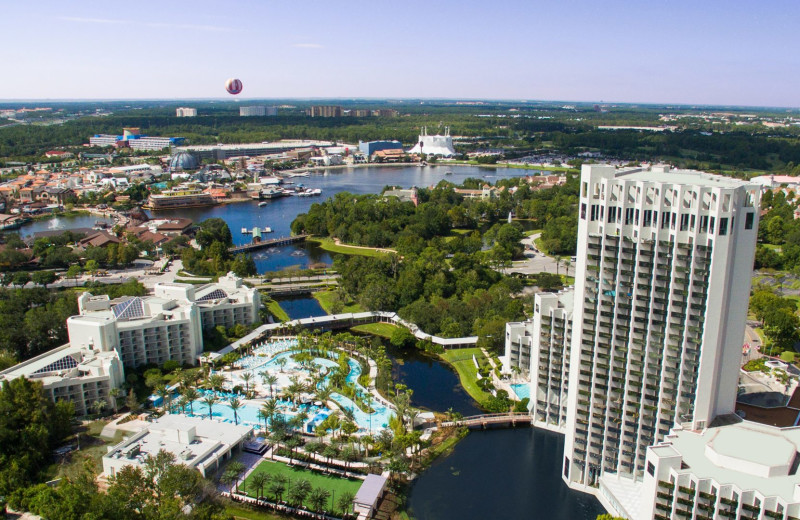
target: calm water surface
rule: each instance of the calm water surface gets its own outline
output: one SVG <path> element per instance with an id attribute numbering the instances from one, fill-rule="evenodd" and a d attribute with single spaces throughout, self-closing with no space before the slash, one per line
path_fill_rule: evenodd
<path id="1" fill-rule="evenodd" d="M 413 390 L 411 402 L 415 406 L 434 411 L 444 412 L 451 408 L 455 411 L 465 416 L 475 415 L 482 413 L 476 402 L 471 398 L 461 386 L 456 372 L 447 364 L 433 357 L 414 349 L 400 349 L 387 345 L 386 351 L 393 363 L 392 370 L 393 380 L 405 384 Z"/>
<path id="2" fill-rule="evenodd" d="M 275 299 L 286 312 L 292 320 L 306 318 L 316 316 L 322 316 L 326 314 L 316 299 L 309 296 L 297 296 L 299 297 L 277 298 Z"/>
<path id="3" fill-rule="evenodd" d="M 451 455 L 439 459 L 421 475 L 413 486 L 408 500 L 410 511 L 416 520 L 462 520 L 511 519 L 540 520 L 592 520 L 606 512 L 594 497 L 570 490 L 559 477 L 564 443 L 563 436 L 554 433 L 527 428 L 474 431 L 457 444 Z"/>

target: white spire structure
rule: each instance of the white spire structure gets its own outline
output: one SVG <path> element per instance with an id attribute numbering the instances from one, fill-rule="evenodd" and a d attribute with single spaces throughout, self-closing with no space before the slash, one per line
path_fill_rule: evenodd
<path id="1" fill-rule="evenodd" d="M 424 153 L 429 156 L 435 156 L 447 158 L 452 157 L 456 154 L 450 134 L 449 127 L 445 127 L 445 131 L 444 135 L 428 135 L 427 128 L 422 127 L 418 142 L 409 152 L 412 154 L 420 154 Z"/>

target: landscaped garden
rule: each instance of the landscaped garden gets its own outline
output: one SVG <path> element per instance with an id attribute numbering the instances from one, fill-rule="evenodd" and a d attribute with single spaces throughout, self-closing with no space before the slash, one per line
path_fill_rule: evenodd
<path id="1" fill-rule="evenodd" d="M 320 488 L 326 490 L 330 496 L 326 509 L 330 510 L 331 499 L 335 502 L 337 498 L 349 494 L 352 498 L 360 487 L 363 481 L 355 478 L 344 478 L 337 475 L 327 474 L 297 466 L 289 466 L 280 462 L 264 460 L 240 485 L 240 490 L 244 491 L 251 497 L 263 496 L 275 500 L 286 500 L 294 486 L 305 480 L 309 483 L 312 489 Z M 256 486 L 262 478 L 257 475 L 261 474 L 267 475 L 266 483 Z M 275 493 L 283 489 L 281 493 Z M 309 506 L 308 502 L 303 504 Z"/>

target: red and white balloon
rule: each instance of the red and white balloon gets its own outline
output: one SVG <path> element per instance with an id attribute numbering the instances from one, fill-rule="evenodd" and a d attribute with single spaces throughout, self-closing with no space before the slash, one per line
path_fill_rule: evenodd
<path id="1" fill-rule="evenodd" d="M 241 80 L 235 78 L 231 78 L 226 81 L 225 87 L 226 91 L 230 94 L 235 95 L 239 94 L 242 90 L 243 86 Z"/>

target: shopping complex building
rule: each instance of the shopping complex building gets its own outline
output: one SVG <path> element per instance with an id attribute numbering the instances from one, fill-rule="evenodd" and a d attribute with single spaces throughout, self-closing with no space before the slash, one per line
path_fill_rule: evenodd
<path id="1" fill-rule="evenodd" d="M 657 167 L 617 169 L 606 165 L 585 165 L 581 174 L 575 287 L 559 294 L 536 295 L 531 320 L 506 325 L 506 369 L 529 377 L 533 425 L 566 433 L 562 476 L 569 487 L 594 494 L 613 513 L 630 519 L 695 518 L 795 518 L 794 493 L 800 493 L 794 432 L 741 420 L 735 410 L 759 214 L 760 185 L 700 172 Z M 683 488 L 693 491 L 691 500 L 678 492 Z M 777 478 L 794 484 L 785 488 Z"/>
<path id="2" fill-rule="evenodd" d="M 243 286 L 241 279 L 230 273 L 217 283 L 196 286 L 182 283 L 156 283 L 153 295 L 110 299 L 107 295 L 95 296 L 84 292 L 78 299 L 79 314 L 67 319 L 69 344 L 0 372 L 0 381 L 24 377 L 42 382 L 47 393 L 54 399 L 68 399 L 74 402 L 77 415 L 86 415 L 95 401 L 103 400 L 111 406 L 110 389 L 120 387 L 124 381 L 124 367 L 136 367 L 148 364 L 161 365 L 170 359 L 186 366 L 195 364 L 203 351 L 203 330 L 219 326 L 230 327 L 237 324 L 252 324 L 259 320 L 260 296 L 258 290 Z"/>

